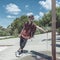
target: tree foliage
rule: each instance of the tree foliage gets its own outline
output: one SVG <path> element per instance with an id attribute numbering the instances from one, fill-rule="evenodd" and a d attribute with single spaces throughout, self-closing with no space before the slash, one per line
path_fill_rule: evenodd
<path id="1" fill-rule="evenodd" d="M 10 34 L 7 29 L 2 27 L 1 25 L 0 27 L 0 36 L 5 36 L 10 35 Z"/>
<path id="2" fill-rule="evenodd" d="M 39 22 L 40 24 L 38 25 L 43 26 L 51 26 L 52 24 L 52 18 L 51 11 L 47 12 L 49 13 L 44 14 L 44 17 L 43 15 L 42 19 L 39 20 Z M 60 26 L 60 7 L 58 8 L 57 6 L 56 11 L 56 27 L 59 28 Z"/>

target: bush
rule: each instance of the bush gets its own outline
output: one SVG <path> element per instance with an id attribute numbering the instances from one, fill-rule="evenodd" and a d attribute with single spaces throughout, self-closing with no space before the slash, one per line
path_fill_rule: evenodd
<path id="1" fill-rule="evenodd" d="M 4 30 L 5 31 L 1 30 L 0 31 L 0 36 L 9 36 L 10 35 L 9 32 Z"/>
<path id="2" fill-rule="evenodd" d="M 17 37 L 18 35 L 18 29 L 16 29 L 13 31 L 13 35 Z"/>

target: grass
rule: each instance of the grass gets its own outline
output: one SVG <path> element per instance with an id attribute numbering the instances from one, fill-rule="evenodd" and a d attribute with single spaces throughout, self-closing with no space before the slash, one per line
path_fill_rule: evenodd
<path id="1" fill-rule="evenodd" d="M 14 36 L 9 36 L 11 37 L 0 38 L 0 40 L 8 39 L 13 38 L 17 38 Z"/>

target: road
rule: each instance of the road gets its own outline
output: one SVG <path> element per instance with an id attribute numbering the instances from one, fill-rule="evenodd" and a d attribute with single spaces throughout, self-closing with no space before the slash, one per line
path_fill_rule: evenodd
<path id="1" fill-rule="evenodd" d="M 24 49 L 30 51 L 37 52 L 47 56 L 51 56 L 51 49 L 52 51 L 51 46 L 51 33 L 48 33 L 48 36 L 46 33 L 44 34 L 35 35 L 32 39 L 29 39 Z M 0 40 L 0 47 L 6 47 L 4 50 L 0 51 L 0 60 L 29 60 L 27 59 L 32 60 L 36 60 L 36 56 L 38 57 L 40 55 L 37 55 L 34 57 L 30 56 L 17 58 L 15 55 L 15 53 L 19 47 L 19 40 L 21 39 L 17 38 L 9 38 L 11 39 Z M 57 37 L 56 44 L 56 49 L 57 53 L 56 51 L 57 55 L 57 59 L 58 57 L 60 60 L 60 38 L 59 40 L 60 36 L 60 35 L 55 36 Z M 41 58 L 41 57 L 40 56 L 40 58 Z"/>

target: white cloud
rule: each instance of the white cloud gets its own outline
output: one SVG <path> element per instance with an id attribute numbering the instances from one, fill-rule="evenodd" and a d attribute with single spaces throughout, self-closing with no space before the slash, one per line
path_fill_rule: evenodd
<path id="1" fill-rule="evenodd" d="M 56 1 L 56 6 L 59 7 L 60 7 L 60 2 Z"/>
<path id="2" fill-rule="evenodd" d="M 25 5 L 26 8 L 30 7 L 28 6 L 30 5 Z"/>
<path id="3" fill-rule="evenodd" d="M 22 9 L 18 9 L 20 8 L 15 4 L 11 3 L 7 5 L 6 4 L 6 9 L 8 13 L 17 15 L 21 10 Z"/>
<path id="4" fill-rule="evenodd" d="M 39 12 L 40 17 L 41 17 L 45 14 L 43 12 Z"/>
<path id="5" fill-rule="evenodd" d="M 33 15 L 33 13 L 31 12 L 26 14 L 28 15 L 27 16 Z"/>
<path id="6" fill-rule="evenodd" d="M 51 0 L 47 0 L 45 1 L 39 1 L 39 4 L 43 6 L 42 7 L 46 8 L 47 10 L 51 10 L 52 6 L 51 8 L 52 3 L 51 5 Z M 60 2 L 56 1 L 56 6 L 59 7 L 60 6 Z"/>
<path id="7" fill-rule="evenodd" d="M 38 15 L 36 15 L 34 16 L 35 20 L 37 20 L 41 17 Z"/>
<path id="8" fill-rule="evenodd" d="M 43 6 L 45 8 L 49 10 L 51 9 L 51 0 L 48 0 L 44 1 L 39 1 L 39 4 Z"/>
<path id="9" fill-rule="evenodd" d="M 9 19 L 14 18 L 15 18 L 15 16 L 8 15 L 7 18 L 11 18 Z"/>

